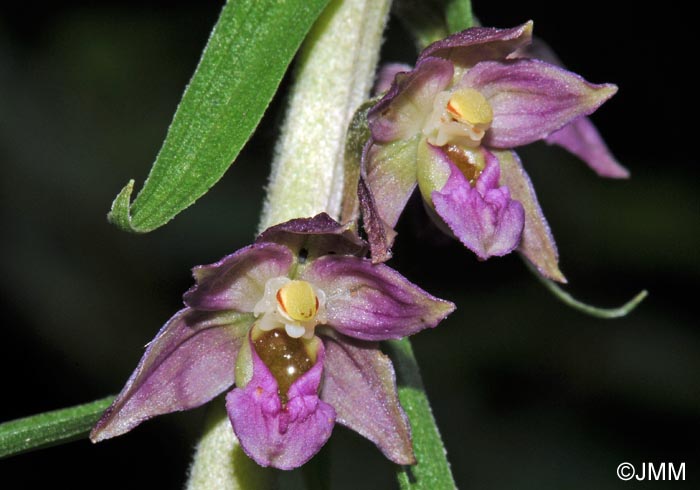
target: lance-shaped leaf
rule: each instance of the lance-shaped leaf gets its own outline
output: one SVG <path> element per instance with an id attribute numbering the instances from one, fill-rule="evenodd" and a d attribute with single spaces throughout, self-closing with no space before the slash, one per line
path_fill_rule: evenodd
<path id="1" fill-rule="evenodd" d="M 110 396 L 105 398 L 81 405 L 60 409 L 6 422 L 0 424 L 0 459 L 26 452 L 65 443 L 85 437 L 103 412 L 112 402 L 114 397 Z"/>
<path id="2" fill-rule="evenodd" d="M 274 94 L 290 62 L 311 26 L 329 0 L 239 0 L 227 2 L 214 29 L 193 77 L 176 112 L 163 145 L 144 185 L 134 202 L 130 204 L 134 181 L 128 183 L 113 202 L 109 220 L 124 230 L 143 233 L 162 226 L 208 191 L 220 178 L 234 160 L 256 127 Z"/>

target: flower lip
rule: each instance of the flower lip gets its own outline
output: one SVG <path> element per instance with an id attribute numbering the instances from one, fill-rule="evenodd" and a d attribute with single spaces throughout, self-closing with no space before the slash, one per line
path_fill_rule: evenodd
<path id="1" fill-rule="evenodd" d="M 279 330 L 263 331 L 254 328 L 251 337 L 256 352 L 278 383 L 278 394 L 283 407 L 288 402 L 288 391 L 292 384 L 312 368 L 317 359 L 319 340 L 315 339 L 308 340 L 289 336 Z"/>

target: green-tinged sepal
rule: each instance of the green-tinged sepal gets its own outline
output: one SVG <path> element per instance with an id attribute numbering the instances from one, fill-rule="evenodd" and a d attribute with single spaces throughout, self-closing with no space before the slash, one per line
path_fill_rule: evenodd
<path id="1" fill-rule="evenodd" d="M 558 262 L 559 258 L 556 245 L 548 224 L 540 207 L 534 188 L 517 155 L 511 151 L 495 151 L 494 153 L 499 160 L 501 171 L 500 183 L 508 187 L 512 198 L 520 202 L 525 210 L 525 220 L 521 242 L 517 250 L 535 267 L 539 274 L 546 278 L 563 283 L 567 282 L 565 277 L 559 268 Z"/>

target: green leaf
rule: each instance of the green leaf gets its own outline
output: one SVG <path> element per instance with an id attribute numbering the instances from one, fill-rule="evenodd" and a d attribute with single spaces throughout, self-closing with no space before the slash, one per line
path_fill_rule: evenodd
<path id="1" fill-rule="evenodd" d="M 255 129 L 274 94 L 288 66 L 310 28 L 329 0 L 231 0 L 226 4 L 214 29 L 193 77 L 178 107 L 165 140 L 142 190 L 130 206 L 133 181 L 126 185 L 114 201 L 108 217 L 110 222 L 127 231 L 144 233 L 162 226 L 208 191 L 221 177 L 234 160 Z"/>
<path id="2" fill-rule="evenodd" d="M 11 421 L 0 424 L 0 459 L 25 452 L 60 444 L 86 437 L 101 415 L 113 401 L 114 397 L 110 396 L 90 403 L 49 412 Z"/>
<path id="3" fill-rule="evenodd" d="M 437 489 L 444 490 L 456 488 L 446 455 L 446 451 L 437 427 L 422 381 L 417 363 L 409 339 L 405 339 L 385 342 L 396 370 L 399 399 L 411 423 L 414 451 L 418 464 L 411 466 L 403 466 L 398 468 L 397 477 L 401 490 L 432 490 Z"/>

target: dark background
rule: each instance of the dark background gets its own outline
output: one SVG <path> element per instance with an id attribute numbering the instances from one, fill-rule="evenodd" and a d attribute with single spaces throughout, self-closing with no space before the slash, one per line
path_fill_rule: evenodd
<path id="1" fill-rule="evenodd" d="M 690 21 L 681 12 L 622 9 L 628 2 L 582 5 L 559 2 L 475 1 L 475 11 L 485 25 L 509 27 L 534 18 L 536 34 L 549 42 L 569 67 L 594 82 L 617 82 L 621 91 L 593 117 L 615 153 L 632 172 L 631 181 L 603 180 L 561 150 L 538 144 L 520 151 L 556 237 L 572 293 L 595 304 L 615 306 L 645 287 L 652 296 L 627 318 L 615 321 L 596 320 L 571 310 L 548 294 L 515 256 L 478 263 L 456 243 L 437 238 L 417 207 L 401 221 L 393 266 L 435 294 L 455 301 L 460 309 L 436 329 L 419 334 L 413 342 L 460 489 L 697 487 L 700 464 L 700 392 L 696 375 L 700 366 L 700 336 L 695 313 L 699 268 L 697 130 Z M 2 319 L 0 421 L 90 401 L 118 391 L 138 361 L 144 345 L 179 306 L 181 294 L 191 285 L 190 266 L 211 262 L 252 241 L 285 95 L 277 96 L 262 125 L 233 168 L 210 193 L 168 225 L 144 237 L 122 233 L 105 220 L 112 199 L 130 177 L 142 183 L 222 5 L 163 2 L 64 2 L 49 6 L 32 3 L 32 10 L 0 9 L 0 222 L 2 226 L 0 269 Z M 154 419 L 125 436 L 94 446 L 85 440 L 0 461 L 0 485 L 4 488 L 180 488 L 205 412 L 201 410 Z M 333 488 L 383 489 L 393 486 L 392 468 L 371 444 L 338 426 L 327 450 Z M 687 482 L 623 483 L 614 474 L 622 461 L 686 464 Z M 400 24 L 391 21 L 384 59 L 411 61 L 415 56 Z"/>

